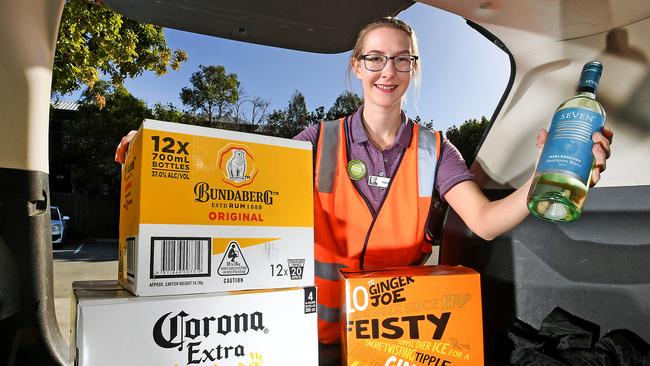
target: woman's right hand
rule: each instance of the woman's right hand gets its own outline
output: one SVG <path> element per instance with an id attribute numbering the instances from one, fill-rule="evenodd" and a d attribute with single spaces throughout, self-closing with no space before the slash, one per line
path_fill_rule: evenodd
<path id="1" fill-rule="evenodd" d="M 127 135 L 122 138 L 116 149 L 114 160 L 122 165 L 125 161 L 126 153 L 127 153 L 130 142 L 133 138 L 137 132 L 136 130 L 131 130 Z"/>

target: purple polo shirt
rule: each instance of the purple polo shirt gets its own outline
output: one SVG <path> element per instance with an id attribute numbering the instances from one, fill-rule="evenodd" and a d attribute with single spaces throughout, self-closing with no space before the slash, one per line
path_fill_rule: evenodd
<path id="1" fill-rule="evenodd" d="M 349 133 L 347 137 L 351 159 L 359 159 L 366 164 L 368 171 L 368 176 L 372 175 L 382 177 L 392 177 L 395 173 L 399 159 L 411 142 L 413 122 L 402 111 L 402 122 L 395 143 L 382 152 L 370 142 L 362 122 L 363 105 L 347 120 Z M 465 162 L 457 148 L 445 138 L 443 138 L 442 155 L 436 178 L 435 185 L 444 201 L 447 192 L 458 183 L 469 180 L 474 180 L 473 175 L 468 171 Z M 353 182 L 376 212 L 383 199 L 386 189 L 368 185 L 368 178 Z M 307 128 L 297 135 L 293 139 L 308 141 L 315 145 L 318 133 L 319 125 L 314 125 Z"/>

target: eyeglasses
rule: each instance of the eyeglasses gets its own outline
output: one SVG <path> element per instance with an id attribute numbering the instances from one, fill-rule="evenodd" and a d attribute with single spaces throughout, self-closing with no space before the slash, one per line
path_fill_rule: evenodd
<path id="1" fill-rule="evenodd" d="M 383 70 L 389 60 L 392 60 L 395 70 L 401 72 L 409 72 L 414 69 L 416 62 L 419 58 L 418 56 L 410 55 L 401 55 L 389 57 L 390 56 L 371 54 L 367 54 L 365 55 L 361 55 L 360 59 L 363 60 L 364 65 L 367 70 L 373 72 L 377 72 Z"/>

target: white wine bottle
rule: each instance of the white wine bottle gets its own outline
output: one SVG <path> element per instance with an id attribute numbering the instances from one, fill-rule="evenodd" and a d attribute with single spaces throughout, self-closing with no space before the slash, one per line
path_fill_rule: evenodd
<path id="1" fill-rule="evenodd" d="M 557 109 L 552 119 L 547 139 L 537 166 L 528 196 L 528 207 L 530 212 L 537 217 L 554 222 L 570 222 L 580 217 L 590 183 L 594 160 L 592 150 L 593 143 L 592 138 L 593 133 L 602 129 L 606 118 L 604 109 L 595 98 L 602 70 L 602 64 L 596 61 L 591 61 L 584 65 L 578 85 L 576 95 L 562 103 Z"/>

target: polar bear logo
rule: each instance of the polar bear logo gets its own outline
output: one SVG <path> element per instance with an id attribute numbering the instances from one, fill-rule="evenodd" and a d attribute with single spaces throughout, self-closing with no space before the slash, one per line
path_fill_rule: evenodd
<path id="1" fill-rule="evenodd" d="M 229 179 L 235 182 L 241 182 L 247 179 L 246 175 L 247 165 L 246 154 L 244 150 L 238 149 L 233 149 L 232 155 L 227 162 L 226 167 L 227 174 Z"/>

